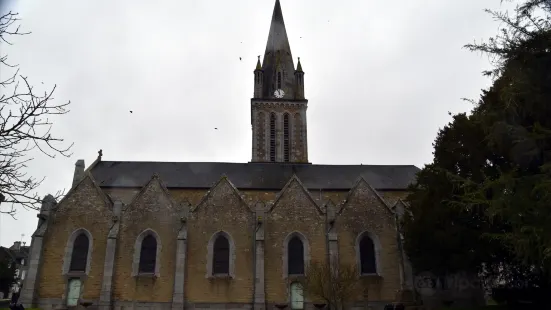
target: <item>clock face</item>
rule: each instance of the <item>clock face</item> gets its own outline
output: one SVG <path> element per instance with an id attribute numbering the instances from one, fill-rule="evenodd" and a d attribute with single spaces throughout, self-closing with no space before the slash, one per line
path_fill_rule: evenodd
<path id="1" fill-rule="evenodd" d="M 274 96 L 277 98 L 283 98 L 283 97 L 285 93 L 282 89 L 277 89 L 276 91 L 275 89 Z"/>

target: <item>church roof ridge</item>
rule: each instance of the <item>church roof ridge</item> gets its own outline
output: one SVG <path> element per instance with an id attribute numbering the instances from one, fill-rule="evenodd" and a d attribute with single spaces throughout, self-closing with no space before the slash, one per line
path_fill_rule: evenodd
<path id="1" fill-rule="evenodd" d="M 337 166 L 341 167 L 354 167 L 358 166 L 375 167 L 417 167 L 412 164 L 318 164 L 304 163 L 282 162 L 235 162 L 197 161 L 164 161 L 132 160 L 124 160 L 120 161 L 114 160 L 105 160 L 101 162 L 104 164 L 113 163 L 113 164 L 124 163 L 148 163 L 171 164 L 218 164 L 241 165 L 276 165 L 299 166 L 326 166 L 333 167 Z"/>
<path id="2" fill-rule="evenodd" d="M 238 189 L 281 189 L 295 173 L 307 189 L 322 189 L 347 190 L 353 187 L 360 176 L 378 190 L 406 190 L 408 186 L 415 178 L 416 174 L 420 169 L 412 165 L 324 165 L 281 163 L 231 163 L 209 162 L 129 162 L 101 161 L 90 171 L 100 187 L 142 187 L 150 180 L 153 173 L 157 172 L 167 188 L 209 188 L 225 174 Z"/>

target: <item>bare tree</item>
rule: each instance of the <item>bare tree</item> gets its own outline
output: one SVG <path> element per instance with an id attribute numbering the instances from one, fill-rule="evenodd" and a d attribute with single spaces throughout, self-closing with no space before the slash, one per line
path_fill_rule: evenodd
<path id="1" fill-rule="evenodd" d="M 341 310 L 362 291 L 360 289 L 358 272 L 356 266 L 340 263 L 329 264 L 314 261 L 307 268 L 305 276 L 301 281 L 306 295 L 315 300 L 323 300 L 326 305 L 331 309 Z"/>
<path id="2" fill-rule="evenodd" d="M 36 209 L 40 207 L 41 199 L 36 191 L 44 179 L 37 179 L 27 174 L 27 164 L 34 159 L 32 155 L 36 153 L 41 153 L 54 159 L 57 154 L 68 157 L 72 144 L 64 146 L 64 140 L 52 136 L 50 132 L 52 124 L 49 117 L 68 113 L 67 107 L 71 102 L 58 104 L 53 102 L 53 94 L 57 86 L 42 94 L 35 92 L 27 77 L 21 75 L 16 65 L 8 64 L 7 55 L 0 55 L 0 72 L 10 72 L 9 76 L 0 78 L 0 197 L 4 197 L 0 213 L 15 215 L 17 205 L 25 208 Z M 18 23 L 18 14 L 11 11 L 0 16 L 0 44 L 11 44 L 9 37 L 29 34 L 26 32 L 21 32 Z"/>

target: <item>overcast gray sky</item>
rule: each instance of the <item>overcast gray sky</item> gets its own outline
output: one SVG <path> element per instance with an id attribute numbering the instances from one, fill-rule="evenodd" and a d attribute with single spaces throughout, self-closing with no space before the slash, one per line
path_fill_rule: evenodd
<path id="1" fill-rule="evenodd" d="M 253 72 L 257 57 L 264 52 L 275 0 L 189 0 L 185 1 L 105 0 L 85 1 L 63 0 L 19 0 L 8 4 L 12 10 L 20 13 L 22 29 L 33 33 L 13 39 L 14 46 L 2 46 L 1 53 L 8 53 L 11 62 L 20 64 L 21 73 L 29 78 L 36 87 L 51 87 L 57 83 L 56 101 L 72 101 L 70 113 L 56 120 L 53 133 L 75 143 L 72 158 L 37 156 L 28 169 L 31 175 L 47 178 L 40 190 L 41 195 L 61 189 L 69 190 L 76 160 L 84 159 L 88 168 L 102 148 L 104 160 L 248 162 L 251 156 L 250 99 L 253 93 Z M 421 167 L 432 160 L 432 143 L 439 129 L 451 120 L 448 111 L 455 113 L 470 110 L 471 106 L 459 98 L 477 98 L 490 81 L 481 75 L 481 71 L 490 67 L 488 57 L 466 51 L 462 45 L 495 35 L 499 26 L 483 9 L 512 7 L 497 0 L 343 0 L 280 0 L 294 58 L 300 57 L 305 73 L 305 93 L 309 100 L 308 119 L 309 161 L 319 164 L 411 164 Z M 37 223 L 36 212 L 20 209 L 16 220 L 0 214 L 0 244 L 6 246 L 19 239 L 29 242 Z"/>

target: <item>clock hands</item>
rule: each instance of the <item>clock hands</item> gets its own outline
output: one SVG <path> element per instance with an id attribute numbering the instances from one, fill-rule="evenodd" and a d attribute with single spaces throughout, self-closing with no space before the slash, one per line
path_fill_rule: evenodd
<path id="1" fill-rule="evenodd" d="M 280 99 L 284 97 L 285 93 L 282 89 L 277 89 L 276 91 L 275 89 L 274 95 L 276 98 Z"/>

